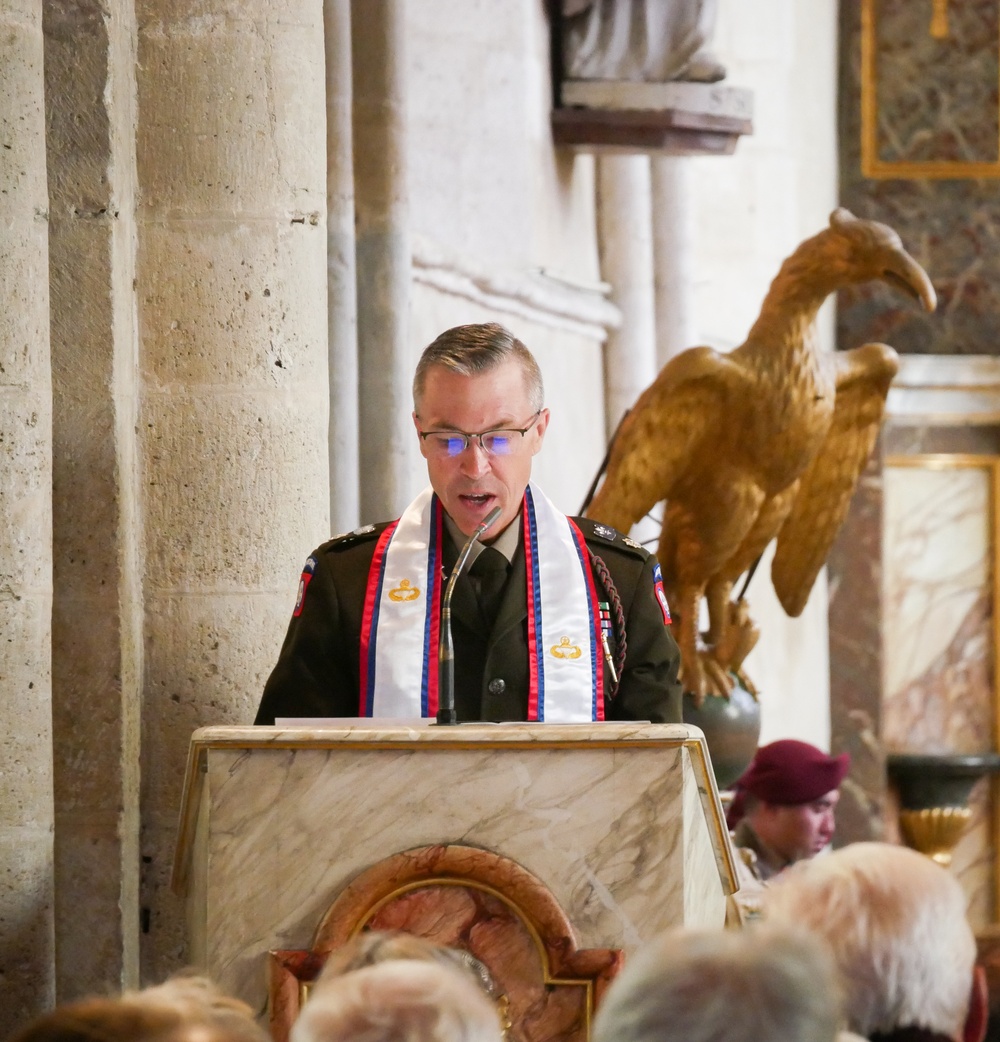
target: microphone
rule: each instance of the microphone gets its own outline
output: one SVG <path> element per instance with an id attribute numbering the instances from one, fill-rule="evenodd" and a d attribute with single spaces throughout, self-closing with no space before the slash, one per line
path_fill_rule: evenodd
<path id="1" fill-rule="evenodd" d="M 463 547 L 450 576 L 442 601 L 440 616 L 440 632 L 438 653 L 439 665 L 439 706 L 436 718 L 437 725 L 454 725 L 458 723 L 455 708 L 454 683 L 454 653 L 451 628 L 451 601 L 457 579 L 469 557 L 474 544 L 479 541 L 484 533 L 500 516 L 502 509 L 499 505 L 491 510 L 476 528 Z"/>

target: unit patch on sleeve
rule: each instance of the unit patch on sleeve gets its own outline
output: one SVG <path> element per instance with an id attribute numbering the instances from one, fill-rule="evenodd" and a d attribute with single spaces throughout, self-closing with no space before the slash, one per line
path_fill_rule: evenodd
<path id="1" fill-rule="evenodd" d="M 664 590 L 660 565 L 656 564 L 653 574 L 654 584 L 654 590 L 662 611 L 665 625 L 671 625 L 672 621 L 666 595 Z"/>
<path id="2" fill-rule="evenodd" d="M 317 562 L 314 557 L 309 557 L 304 566 L 300 579 L 295 607 L 293 613 L 293 617 L 299 617 L 303 609 L 307 589 L 316 568 Z"/>

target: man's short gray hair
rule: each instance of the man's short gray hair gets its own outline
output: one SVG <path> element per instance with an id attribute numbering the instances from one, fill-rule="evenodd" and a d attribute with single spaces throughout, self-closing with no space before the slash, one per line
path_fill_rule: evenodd
<path id="1" fill-rule="evenodd" d="M 413 380 L 413 399 L 415 409 L 418 413 L 428 370 L 437 365 L 464 376 L 471 376 L 490 372 L 512 358 L 520 362 L 531 407 L 537 413 L 544 407 L 544 389 L 541 373 L 536 360 L 527 347 L 508 330 L 498 323 L 459 325 L 443 332 L 424 350 L 418 363 Z"/>
<path id="2" fill-rule="evenodd" d="M 882 843 L 854 843 L 831 854 L 795 864 L 775 880 L 765 896 L 765 914 L 772 923 L 794 923 L 819 935 L 832 950 L 844 994 L 846 1027 L 865 1037 L 906 1027 L 921 1027 L 953 1038 L 960 1037 L 968 1010 L 976 948 L 974 936 L 966 918 L 966 899 L 957 880 L 929 858 L 910 849 Z"/>
<path id="3" fill-rule="evenodd" d="M 747 932 L 711 931 L 675 931 L 664 935 L 631 960 L 610 988 L 595 1020 L 592 1042 L 834 1042 L 839 1013 L 832 963 L 820 944 L 807 935 L 760 925 Z"/>
<path id="4" fill-rule="evenodd" d="M 291 1042 L 501 1042 L 501 1026 L 497 1010 L 473 980 L 460 969 L 420 960 L 402 959 L 383 962 L 326 980 L 316 988 L 295 1023 L 290 1036 Z"/>

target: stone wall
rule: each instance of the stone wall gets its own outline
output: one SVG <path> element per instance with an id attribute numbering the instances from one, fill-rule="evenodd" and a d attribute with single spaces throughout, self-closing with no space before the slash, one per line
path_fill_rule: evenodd
<path id="1" fill-rule="evenodd" d="M 41 5 L 26 1 L 4 5 L 0 17 L 0 218 L 5 233 L 0 249 L 0 601 L 0 718 L 4 738 L 0 755 L 0 999 L 6 1027 L 12 1027 L 44 1007 L 54 996 L 52 847 L 53 839 L 51 672 L 52 573 L 50 551 L 52 532 L 52 419 L 47 267 L 48 257 Z"/>

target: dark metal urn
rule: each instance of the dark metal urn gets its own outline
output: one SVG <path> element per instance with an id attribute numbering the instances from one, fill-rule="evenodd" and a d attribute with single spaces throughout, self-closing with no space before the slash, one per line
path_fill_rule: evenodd
<path id="1" fill-rule="evenodd" d="M 707 695 L 700 707 L 696 707 L 693 696 L 686 692 L 683 701 L 683 722 L 699 727 L 705 734 L 718 789 L 729 789 L 749 765 L 757 749 L 761 724 L 759 701 L 731 674 L 735 686 L 729 697 Z"/>
<path id="2" fill-rule="evenodd" d="M 899 818 L 903 834 L 909 845 L 946 867 L 951 863 L 953 849 L 971 820 L 972 814 L 968 801 L 973 786 L 983 775 L 1000 771 L 1000 755 L 995 753 L 977 754 L 910 754 L 896 753 L 887 756 L 887 771 L 898 791 L 900 803 Z"/>

